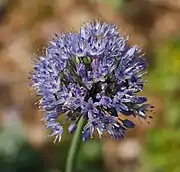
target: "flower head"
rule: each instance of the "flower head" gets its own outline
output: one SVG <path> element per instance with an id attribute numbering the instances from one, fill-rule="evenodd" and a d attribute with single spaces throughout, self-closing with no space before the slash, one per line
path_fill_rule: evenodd
<path id="1" fill-rule="evenodd" d="M 113 138 L 118 139 L 123 137 L 127 129 L 136 126 L 133 122 L 127 119 L 123 120 L 121 117 L 122 115 L 127 116 L 131 115 L 145 119 L 147 118 L 146 112 L 153 108 L 153 107 L 145 103 L 148 100 L 144 97 L 138 96 L 138 92 L 142 91 L 144 84 L 143 76 L 146 72 L 147 64 L 139 48 L 135 46 L 127 46 L 127 38 L 119 35 L 118 28 L 114 25 L 97 21 L 92 21 L 81 27 L 79 33 L 70 33 L 59 35 L 55 35 L 54 39 L 50 41 L 45 53 L 42 57 L 37 57 L 32 74 L 32 86 L 36 88 L 36 94 L 42 97 L 39 102 L 40 106 L 45 112 L 44 120 L 47 128 L 51 130 L 50 136 L 55 136 L 55 141 L 60 140 L 63 133 L 63 127 L 58 121 L 59 116 L 62 115 L 66 116 L 65 119 L 71 122 L 68 131 L 72 133 L 76 130 L 77 124 L 80 118 L 81 117 L 85 118 L 87 122 L 82 132 L 82 139 L 85 140 L 90 137 L 92 137 L 94 132 L 97 131 L 100 137 L 105 132 L 110 134 Z"/>

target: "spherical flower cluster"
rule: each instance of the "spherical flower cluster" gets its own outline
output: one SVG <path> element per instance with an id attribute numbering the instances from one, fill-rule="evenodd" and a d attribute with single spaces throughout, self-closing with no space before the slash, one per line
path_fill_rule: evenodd
<path id="1" fill-rule="evenodd" d="M 53 39 L 50 40 L 43 56 L 37 56 L 34 65 L 34 69 L 31 73 L 32 86 L 36 89 L 36 94 L 42 97 L 39 101 L 40 108 L 45 111 L 44 121 L 47 128 L 51 130 L 50 136 L 56 136 L 54 141 L 59 140 L 60 142 L 63 132 L 63 127 L 58 121 L 59 116 L 65 116 L 65 120 L 70 122 L 68 129 L 71 133 L 75 131 L 80 118 L 84 118 L 86 122 L 82 132 L 82 139 L 85 140 L 92 136 L 95 131 L 101 136 L 104 132 L 109 134 L 116 139 L 122 138 L 128 128 L 132 128 L 136 125 L 131 121 L 125 118 L 122 119 L 122 115 L 127 116 L 131 115 L 145 119 L 147 118 L 146 112 L 150 110 L 154 107 L 144 103 L 148 100 L 144 97 L 137 95 L 138 92 L 142 91 L 144 83 L 143 76 L 146 72 L 147 64 L 140 49 L 135 46 L 126 45 L 129 38 L 119 35 L 117 26 L 104 22 L 96 21 L 91 21 L 81 27 L 79 33 L 68 33 L 60 35 L 55 35 Z"/>

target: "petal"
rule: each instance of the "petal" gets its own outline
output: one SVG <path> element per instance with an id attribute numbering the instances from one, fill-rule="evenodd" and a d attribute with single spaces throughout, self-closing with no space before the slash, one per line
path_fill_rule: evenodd
<path id="1" fill-rule="evenodd" d="M 68 128 L 68 131 L 71 133 L 75 132 L 76 128 L 77 128 L 77 124 L 73 124 L 75 123 L 71 124 L 70 124 Z"/>
<path id="2" fill-rule="evenodd" d="M 131 121 L 127 119 L 123 120 L 122 119 L 123 125 L 124 127 L 129 128 L 134 128 L 135 126 L 135 124 Z"/>

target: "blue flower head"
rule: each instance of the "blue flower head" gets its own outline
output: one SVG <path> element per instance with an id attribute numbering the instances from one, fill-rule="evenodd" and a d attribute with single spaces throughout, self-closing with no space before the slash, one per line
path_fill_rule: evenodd
<path id="1" fill-rule="evenodd" d="M 45 111 L 44 120 L 46 127 L 51 130 L 50 136 L 54 136 L 56 141 L 61 139 L 63 132 L 63 127 L 58 121 L 59 116 L 65 116 L 66 121 L 70 121 L 70 125 L 68 129 L 71 133 L 75 131 L 80 117 L 85 118 L 87 122 L 82 131 L 82 139 L 85 140 L 92 136 L 96 130 L 101 138 L 104 132 L 109 133 L 113 138 L 118 139 L 123 137 L 127 129 L 136 126 L 133 122 L 127 119 L 122 118 L 122 114 L 126 117 L 132 115 L 135 117 L 146 119 L 148 115 L 145 113 L 153 108 L 151 105 L 145 103 L 147 99 L 137 94 L 138 92 L 142 91 L 144 83 L 143 76 L 146 72 L 147 64 L 140 49 L 135 46 L 128 46 L 127 43 L 128 39 L 126 37 L 119 35 L 118 28 L 114 25 L 98 21 L 91 21 L 81 27 L 79 33 L 68 33 L 60 35 L 55 34 L 54 38 L 49 41 L 49 44 L 43 56 L 38 56 L 34 63 L 34 69 L 31 73 L 32 86 L 36 89 L 36 93 L 42 98 L 39 101 L 40 108 Z"/>

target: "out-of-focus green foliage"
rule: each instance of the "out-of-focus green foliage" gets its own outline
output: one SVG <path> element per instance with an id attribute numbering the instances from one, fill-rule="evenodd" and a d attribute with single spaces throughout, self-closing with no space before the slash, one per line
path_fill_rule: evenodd
<path id="1" fill-rule="evenodd" d="M 102 167 L 102 157 L 101 142 L 98 140 L 90 140 L 92 141 L 84 142 L 82 145 L 79 155 L 78 163 L 78 167 L 77 172 L 85 172 L 83 171 L 90 172 L 101 172 L 103 170 Z"/>
<path id="2" fill-rule="evenodd" d="M 159 127 L 155 128 L 148 134 L 147 139 L 147 143 L 145 146 L 143 154 L 143 158 L 145 162 L 143 160 L 143 171 L 142 169 L 139 171 L 154 172 L 179 172 L 180 170 L 180 110 L 180 99 L 179 95 L 180 83 L 179 81 L 180 77 L 180 39 L 174 39 L 176 40 L 171 40 L 158 48 L 157 50 L 155 67 L 149 76 L 150 83 L 149 88 L 157 92 L 162 95 L 165 104 L 164 107 L 164 115 L 159 121 L 160 123 L 162 119 L 165 122 L 164 127 Z"/>
<path id="3" fill-rule="evenodd" d="M 42 172 L 44 171 L 44 167 L 42 159 L 42 155 L 38 151 L 34 149 L 27 143 L 22 129 L 20 124 L 16 121 L 12 121 L 14 122 L 5 127 L 1 130 L 0 137 L 0 171 L 3 172 L 25 172 L 23 171 L 29 172 L 33 172 L 31 171 L 37 172 L 41 171 Z"/>
<path id="4" fill-rule="evenodd" d="M 159 45 L 156 50 L 154 70 L 150 72 L 148 80 L 148 87 L 152 87 L 150 88 L 164 94 L 165 92 L 166 96 L 168 96 L 174 93 L 171 92 L 173 92 L 180 88 L 180 82 L 178 82 L 178 81 L 180 77 L 180 38 L 178 39 L 173 39 L 168 41 L 163 45 Z"/>
<path id="5" fill-rule="evenodd" d="M 180 144 L 180 138 L 179 134 L 180 130 L 179 129 L 175 130 L 170 128 L 164 129 L 166 128 L 162 129 L 155 129 L 150 132 L 148 138 L 146 146 L 144 149 L 144 152 L 142 165 L 144 169 L 140 171 L 142 171 L 146 170 L 146 172 L 152 172 L 156 171 L 163 172 L 167 172 L 171 171 L 172 172 L 176 172 L 180 171 L 180 148 L 179 150 Z"/>

